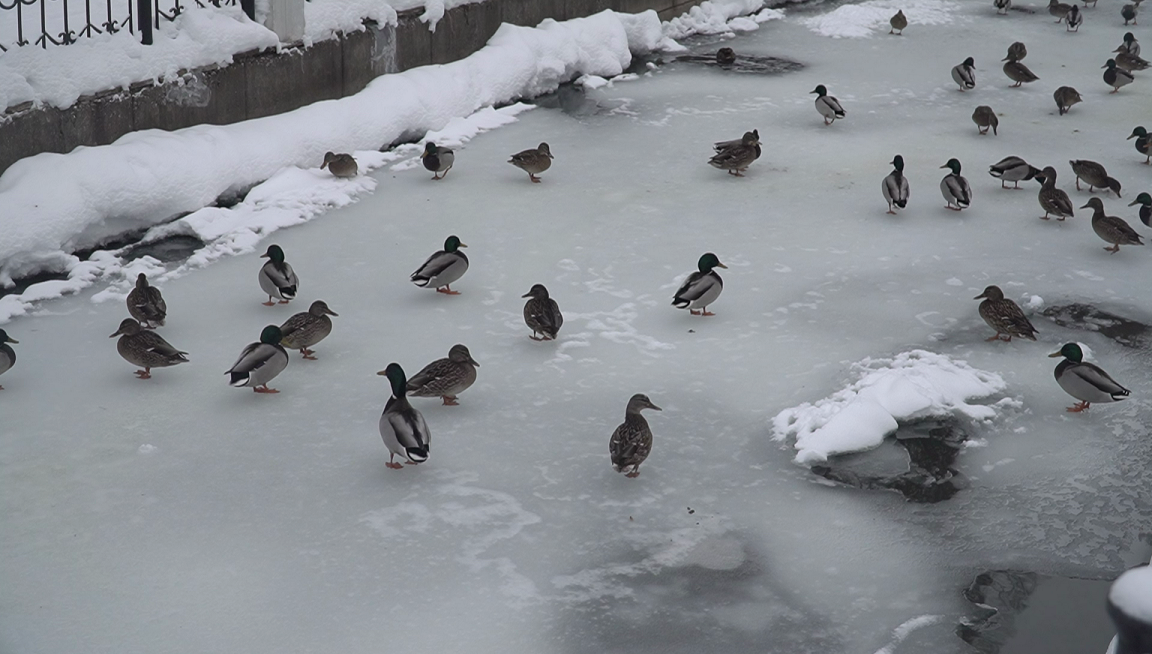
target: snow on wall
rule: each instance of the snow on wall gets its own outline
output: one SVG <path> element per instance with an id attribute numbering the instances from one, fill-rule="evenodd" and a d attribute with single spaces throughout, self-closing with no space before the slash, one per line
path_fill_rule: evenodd
<path id="1" fill-rule="evenodd" d="M 833 455 L 866 450 L 879 446 L 885 437 L 897 429 L 897 421 L 960 414 L 976 420 L 990 420 L 996 416 L 998 408 L 1016 404 L 1015 400 L 1006 397 L 992 406 L 968 404 L 967 400 L 986 397 L 1003 392 L 1007 386 L 1003 378 L 998 374 L 977 369 L 945 355 L 913 349 L 890 358 L 869 358 L 852 365 L 859 377 L 855 382 L 826 398 L 783 410 L 772 420 L 773 436 L 778 441 L 794 436 L 797 453 L 795 461 L 802 464 L 821 462 Z"/>

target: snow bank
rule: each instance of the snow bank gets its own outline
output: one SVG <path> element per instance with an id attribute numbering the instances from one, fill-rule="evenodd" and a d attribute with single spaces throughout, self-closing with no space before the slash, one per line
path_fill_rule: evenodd
<path id="1" fill-rule="evenodd" d="M 760 23 L 783 18 L 784 12 L 768 8 L 760 10 L 765 4 L 765 0 L 706 0 L 681 16 L 674 18 L 664 24 L 664 34 L 670 39 L 679 39 L 696 34 L 728 34 L 738 31 L 751 31 L 757 29 Z"/>
<path id="2" fill-rule="evenodd" d="M 334 38 L 337 33 L 350 33 L 366 30 L 364 20 L 372 20 L 381 25 L 397 25 L 397 11 L 409 8 L 398 4 L 390 4 L 382 0 L 309 0 L 305 5 L 305 24 L 304 45 L 309 46 L 316 42 Z"/>
<path id="3" fill-rule="evenodd" d="M 1148 624 L 1152 624 L 1152 566 L 1142 566 L 1128 570 L 1119 576 L 1113 583 L 1109 591 L 1109 600 L 1127 615 Z"/>
<path id="4" fill-rule="evenodd" d="M 1005 381 L 997 374 L 976 369 L 961 361 L 923 350 L 912 350 L 888 359 L 867 359 L 852 365 L 860 378 L 844 389 L 814 403 L 805 403 L 782 411 L 773 418 L 773 437 L 777 440 L 795 436 L 796 462 L 804 464 L 823 461 L 832 455 L 865 450 L 878 446 L 887 435 L 897 430 L 897 421 L 958 414 L 977 420 L 989 420 L 997 414 L 995 406 L 968 404 L 966 400 L 994 395 L 1007 389 Z"/>
<path id="5" fill-rule="evenodd" d="M 885 33 L 890 29 L 889 19 L 899 10 L 903 10 L 911 28 L 917 25 L 939 25 L 953 22 L 955 13 L 959 10 L 959 4 L 946 0 L 870 0 L 859 4 L 845 4 L 826 14 L 802 19 L 801 23 L 820 35 L 836 38 L 866 38 L 878 31 Z"/>

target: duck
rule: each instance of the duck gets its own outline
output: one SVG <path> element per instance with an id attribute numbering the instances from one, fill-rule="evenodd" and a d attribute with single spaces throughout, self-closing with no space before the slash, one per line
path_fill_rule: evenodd
<path id="1" fill-rule="evenodd" d="M 1045 211 L 1045 215 L 1040 219 L 1049 220 L 1049 214 L 1056 214 L 1057 220 L 1062 221 L 1069 217 L 1075 216 L 1072 202 L 1066 192 L 1056 187 L 1057 172 L 1054 167 L 1048 166 L 1038 175 L 1043 184 L 1038 195 L 1038 200 L 1041 206 Z"/>
<path id="2" fill-rule="evenodd" d="M 385 370 L 379 371 L 378 375 L 387 377 L 391 387 L 391 395 L 384 408 L 379 423 L 379 431 L 384 442 L 390 453 L 390 458 L 386 466 L 390 469 L 402 469 L 403 465 L 395 462 L 395 457 L 399 455 L 406 459 L 407 465 L 417 465 L 428 460 L 430 451 L 430 431 L 422 414 L 411 405 L 406 396 L 407 384 L 404 371 L 398 363 L 390 363 Z"/>
<path id="3" fill-rule="evenodd" d="M 1149 62 L 1136 55 L 1125 52 L 1120 52 L 1114 57 L 1117 67 L 1126 71 L 1131 72 L 1146 70 L 1149 66 Z"/>
<path id="4" fill-rule="evenodd" d="M 433 181 L 443 179 L 454 164 L 454 152 L 450 149 L 437 145 L 430 141 L 425 144 L 425 149 L 421 157 L 424 167 L 428 170 L 434 173 Z"/>
<path id="5" fill-rule="evenodd" d="M 1002 183 L 1002 189 L 1006 189 L 1006 182 L 1011 181 L 1015 183 L 1014 189 L 1019 189 L 1019 182 L 1033 179 L 1041 173 L 1040 169 L 1030 165 L 1020 157 L 1014 156 L 1009 156 L 994 164 L 989 167 L 989 174 L 994 177 L 1000 179 Z"/>
<path id="6" fill-rule="evenodd" d="M 542 181 L 536 176 L 549 169 L 554 158 L 547 143 L 542 141 L 536 149 L 528 149 L 512 155 L 508 162 L 529 174 L 530 179 L 534 184 Z"/>
<path id="7" fill-rule="evenodd" d="M 955 66 L 951 69 L 951 75 L 953 80 L 958 84 L 961 92 L 975 88 L 976 83 L 973 57 L 967 57 L 962 63 Z"/>
<path id="8" fill-rule="evenodd" d="M 756 132 L 746 132 L 739 143 L 731 145 L 716 152 L 707 163 L 718 169 L 727 170 L 729 174 L 739 177 L 743 176 L 741 171 L 746 170 L 761 154 L 761 147 Z"/>
<path id="9" fill-rule="evenodd" d="M 1084 18 L 1077 5 L 1073 4 L 1066 16 L 1066 31 L 1071 32 L 1078 32 L 1078 28 L 1082 25 Z"/>
<path id="10" fill-rule="evenodd" d="M 946 207 L 955 211 L 960 211 L 970 205 L 972 195 L 969 183 L 961 174 L 961 164 L 957 158 L 950 158 L 946 164 L 940 167 L 950 169 L 950 173 L 941 180 L 940 187 L 943 196 L 947 203 Z"/>
<path id="11" fill-rule="evenodd" d="M 334 177 L 341 178 L 353 178 L 357 176 L 358 172 L 358 166 L 356 160 L 352 155 L 345 153 L 334 153 L 329 151 L 325 153 L 321 169 L 327 168 Z"/>
<path id="12" fill-rule="evenodd" d="M 523 312 L 525 323 L 533 332 L 530 338 L 538 341 L 555 339 L 564 320 L 556 301 L 550 297 L 547 288 L 542 284 L 534 284 L 528 292 L 521 298 L 529 298 L 524 307 Z"/>
<path id="13" fill-rule="evenodd" d="M 677 291 L 673 298 L 672 305 L 680 309 L 688 308 L 691 315 L 714 316 L 706 307 L 714 302 L 722 292 L 723 282 L 720 276 L 714 271 L 714 267 L 727 268 L 714 253 L 708 252 L 701 256 L 698 262 L 698 270 L 690 274 Z"/>
<path id="14" fill-rule="evenodd" d="M 266 306 L 272 306 L 276 304 L 274 300 L 278 299 L 280 304 L 286 304 L 296 297 L 298 286 L 298 278 L 291 265 L 286 262 L 283 248 L 272 243 L 261 257 L 270 259 L 261 268 L 258 275 L 258 279 L 261 289 L 268 295 L 269 301 L 262 303 Z"/>
<path id="15" fill-rule="evenodd" d="M 815 102 L 816 109 L 824 118 L 825 125 L 830 125 L 837 119 L 843 119 L 846 113 L 836 98 L 829 95 L 825 86 L 821 84 L 816 87 L 810 94 L 817 94 L 818 96 Z"/>
<path id="16" fill-rule="evenodd" d="M 1011 79 L 1016 82 L 1011 88 L 1019 87 L 1023 84 L 1033 82 L 1039 79 L 1034 73 L 1023 64 L 1016 60 L 1009 60 L 1003 67 L 1003 72 Z"/>
<path id="17" fill-rule="evenodd" d="M 1152 227 L 1152 195 L 1146 192 L 1142 192 L 1128 206 L 1140 205 L 1138 215 L 1142 223 L 1147 227 Z M 3 334 L 0 332 L 0 343 L 3 339 Z"/>
<path id="18" fill-rule="evenodd" d="M 151 379 L 150 368 L 170 367 L 189 361 L 186 352 L 177 349 L 153 331 L 147 331 L 135 318 L 125 318 L 110 338 L 121 336 L 117 343 L 117 350 L 123 359 L 143 369 L 134 372 L 139 379 Z"/>
<path id="19" fill-rule="evenodd" d="M 623 473 L 630 479 L 639 476 L 639 467 L 646 460 L 652 449 L 653 437 L 650 427 L 641 413 L 643 409 L 661 410 L 645 394 L 634 394 L 628 402 L 624 422 L 615 429 L 611 437 L 609 446 L 612 465 L 616 472 Z"/>
<path id="20" fill-rule="evenodd" d="M 415 397 L 441 397 L 443 406 L 458 406 L 457 396 L 474 384 L 477 376 L 476 368 L 480 366 L 471 356 L 467 347 L 462 344 L 456 344 L 450 349 L 447 357 L 436 360 L 426 366 L 406 382 L 407 395 Z"/>
<path id="21" fill-rule="evenodd" d="M 1007 56 L 1000 61 L 1008 61 L 1012 60 L 1017 61 L 1022 61 L 1028 54 L 1026 46 L 1023 42 L 1014 42 L 1008 47 Z"/>
<path id="22" fill-rule="evenodd" d="M 734 64 L 736 61 L 736 55 L 733 49 L 728 47 L 722 47 L 716 53 L 715 58 L 717 63 L 725 66 Z"/>
<path id="23" fill-rule="evenodd" d="M 1140 56 L 1141 52 L 1140 44 L 1136 39 L 1133 33 L 1128 32 L 1124 35 L 1122 45 L 1115 51 L 1118 52 L 1122 50 L 1128 53 L 1136 56 Z"/>
<path id="24" fill-rule="evenodd" d="M 145 273 L 139 273 L 136 280 L 135 287 L 128 295 L 126 301 L 129 314 L 140 322 L 142 326 L 148 329 L 153 329 L 164 326 L 166 318 L 166 304 L 159 289 L 150 285 Z"/>
<path id="25" fill-rule="evenodd" d="M 1113 254 L 1119 251 L 1120 245 L 1143 245 L 1142 238 L 1127 222 L 1117 216 L 1106 216 L 1101 198 L 1093 197 L 1082 208 L 1092 208 L 1094 212 L 1091 224 L 1094 232 L 1104 241 L 1112 244 L 1112 247 L 1103 248 Z"/>
<path id="26" fill-rule="evenodd" d="M 990 127 L 995 136 L 997 133 L 998 119 L 991 107 L 984 105 L 980 105 L 974 111 L 972 115 L 972 120 L 977 125 L 979 134 L 986 134 Z"/>
<path id="27" fill-rule="evenodd" d="M 982 293 L 972 299 L 983 299 L 978 308 L 979 314 L 988 325 L 996 331 L 995 335 L 986 339 L 986 341 L 1002 340 L 1009 343 L 1014 336 L 1035 341 L 1038 332 L 1030 322 L 1016 302 L 1010 299 L 1005 298 L 1001 289 L 994 284 L 986 287 Z"/>
<path id="28" fill-rule="evenodd" d="M 225 374 L 229 376 L 229 385 L 236 387 L 252 387 L 255 393 L 275 394 L 280 391 L 268 387 L 268 383 L 283 371 L 289 363 L 289 357 L 281 342 L 284 336 L 277 325 L 268 325 L 261 330 L 260 340 L 246 345 L 233 365 Z"/>
<path id="29" fill-rule="evenodd" d="M 1058 108 L 1059 115 L 1063 115 L 1067 113 L 1072 106 L 1083 101 L 1080 95 L 1073 87 L 1067 86 L 1061 86 L 1054 92 L 1053 96 Z"/>
<path id="30" fill-rule="evenodd" d="M 993 0 L 993 4 L 996 9 L 999 15 L 1006 15 L 1011 7 L 1011 0 Z"/>
<path id="31" fill-rule="evenodd" d="M 433 254 L 410 276 L 410 280 L 421 288 L 434 288 L 437 292 L 449 295 L 458 295 L 461 293 L 450 289 L 450 284 L 461 278 L 468 269 L 469 263 L 467 256 L 458 249 L 468 247 L 455 235 L 451 235 L 445 240 L 444 249 Z"/>
<path id="32" fill-rule="evenodd" d="M 1082 180 L 1090 186 L 1089 192 L 1093 192 L 1095 187 L 1108 189 L 1116 193 L 1117 197 L 1121 197 L 1121 184 L 1115 179 L 1108 175 L 1103 165 L 1089 160 L 1069 160 L 1071 167 L 1076 176 L 1076 189 L 1081 191 L 1079 182 Z"/>
<path id="33" fill-rule="evenodd" d="M 1124 25 L 1127 26 L 1131 22 L 1135 26 L 1141 0 L 1135 0 L 1130 4 L 1124 5 L 1121 10 L 1121 17 L 1124 18 Z"/>
<path id="34" fill-rule="evenodd" d="M 318 343 L 328 336 L 332 330 L 332 322 L 329 316 L 339 316 L 336 312 L 332 311 L 323 300 L 316 300 L 310 306 L 308 311 L 295 314 L 280 326 L 282 337 L 280 344 L 287 348 L 300 351 L 304 359 L 311 360 L 316 360 L 315 353 L 308 348 Z"/>
<path id="35" fill-rule="evenodd" d="M 882 180 L 882 192 L 885 199 L 888 203 L 888 214 L 895 215 L 894 207 L 905 209 L 910 193 L 908 178 L 903 174 L 904 166 L 904 160 L 898 153 L 890 163 L 895 169 Z"/>
<path id="36" fill-rule="evenodd" d="M 1118 67 L 1115 59 L 1109 59 L 1102 68 L 1106 69 L 1103 75 L 1103 79 L 1109 86 L 1113 87 L 1112 93 L 1116 93 L 1124 86 L 1134 81 L 1134 76 L 1129 72 L 1119 68 Z"/>
<path id="37" fill-rule="evenodd" d="M 5 330 L 0 329 L 0 375 L 2 375 L 14 367 L 16 360 L 16 354 L 9 344 L 18 344 L 19 342 L 9 336 Z M 4 390 L 1 385 L 0 390 Z"/>
<path id="38" fill-rule="evenodd" d="M 746 132 L 745 135 L 740 138 L 732 140 L 717 142 L 713 144 L 714 152 L 719 153 L 730 148 L 742 145 L 744 143 L 744 139 L 749 133 L 759 144 L 759 138 L 758 129 L 755 129 L 750 132 Z"/>
<path id="39" fill-rule="evenodd" d="M 1152 164 L 1152 137 L 1143 126 L 1137 126 L 1126 140 L 1135 139 L 1135 148 L 1141 154 L 1146 156 L 1145 164 Z"/>
<path id="40" fill-rule="evenodd" d="M 1058 23 L 1066 19 L 1068 13 L 1071 9 L 1072 5 L 1062 3 L 1057 0 L 1050 0 L 1048 7 L 1048 10 L 1051 15 L 1057 18 L 1057 23 Z"/>
<path id="41" fill-rule="evenodd" d="M 902 35 L 902 31 L 908 25 L 908 21 L 901 9 L 898 12 L 890 18 L 890 34 Z"/>
<path id="42" fill-rule="evenodd" d="M 1079 344 L 1072 342 L 1063 345 L 1060 351 L 1047 355 L 1051 358 L 1062 357 L 1063 359 L 1055 368 L 1054 375 L 1057 382 L 1062 389 L 1080 402 L 1066 409 L 1067 412 L 1078 413 L 1087 410 L 1092 403 L 1106 403 L 1120 401 L 1130 396 L 1130 391 L 1119 384 L 1106 372 L 1096 365 L 1083 361 L 1083 351 Z"/>

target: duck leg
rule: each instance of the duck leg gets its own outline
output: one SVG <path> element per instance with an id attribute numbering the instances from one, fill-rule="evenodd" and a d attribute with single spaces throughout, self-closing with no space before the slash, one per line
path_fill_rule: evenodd
<path id="1" fill-rule="evenodd" d="M 704 316 L 714 316 L 715 314 L 711 312 L 707 311 L 706 307 L 704 307 L 699 315 Z"/>
<path id="2" fill-rule="evenodd" d="M 701 312 L 697 310 L 693 309 L 690 309 L 690 314 L 693 315 L 701 315 Z"/>
<path id="3" fill-rule="evenodd" d="M 1119 244 L 1114 244 L 1113 246 L 1109 248 L 1110 247 L 1102 248 L 1111 253 L 1114 254 L 1119 251 Z"/>
<path id="4" fill-rule="evenodd" d="M 443 401 L 442 406 L 458 406 L 457 398 L 454 396 L 445 395 L 441 397 Z"/>
<path id="5" fill-rule="evenodd" d="M 313 356 L 315 352 L 306 348 L 301 348 L 302 359 L 317 360 L 315 356 Z"/>
<path id="6" fill-rule="evenodd" d="M 450 285 L 446 285 L 442 288 L 437 288 L 436 292 L 445 294 L 450 295 L 458 295 L 461 293 L 458 291 L 453 291 L 450 289 Z"/>
<path id="7" fill-rule="evenodd" d="M 390 453 L 390 460 L 386 463 L 386 467 L 390 469 L 401 469 L 404 467 L 400 464 L 394 462 L 395 453 Z"/>
<path id="8" fill-rule="evenodd" d="M 537 177 L 533 174 L 529 173 L 530 175 L 530 180 L 534 183 L 541 183 L 541 179 Z"/>
<path id="9" fill-rule="evenodd" d="M 1070 412 L 1077 413 L 1082 412 L 1090 408 L 1090 403 L 1086 401 L 1081 401 L 1071 407 L 1066 408 L 1066 412 Z"/>
<path id="10" fill-rule="evenodd" d="M 150 368 L 146 368 L 144 369 L 135 371 L 135 375 L 140 379 L 151 379 Z"/>
<path id="11" fill-rule="evenodd" d="M 275 306 L 275 302 L 272 297 L 273 296 L 269 296 L 269 300 L 267 302 L 261 303 L 265 306 Z"/>
<path id="12" fill-rule="evenodd" d="M 633 467 L 632 471 L 628 472 L 625 476 L 629 478 L 635 478 L 639 476 L 639 466 L 638 464 Z"/>
<path id="13" fill-rule="evenodd" d="M 254 392 L 258 393 L 269 394 L 275 394 L 280 392 L 278 390 L 269 388 L 266 383 L 260 386 L 253 387 Z"/>

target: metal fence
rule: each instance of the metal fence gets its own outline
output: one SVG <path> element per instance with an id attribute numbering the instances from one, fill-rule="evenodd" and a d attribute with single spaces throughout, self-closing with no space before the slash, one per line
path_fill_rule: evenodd
<path id="1" fill-rule="evenodd" d="M 66 0 L 0 0 L 0 52 L 8 51 L 3 39 L 9 39 L 8 45 L 18 47 L 37 45 L 45 49 L 50 45 L 70 45 L 79 39 L 107 33 L 113 34 L 126 29 L 131 33 L 138 34 L 142 44 L 151 45 L 153 40 L 153 29 L 159 29 L 162 19 L 171 21 L 187 10 L 180 0 L 156 0 Z M 255 0 L 192 0 L 198 7 L 233 5 L 239 4 L 252 20 L 255 16 Z"/>

